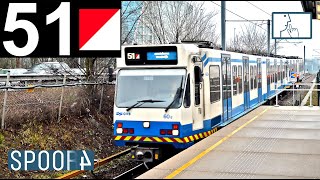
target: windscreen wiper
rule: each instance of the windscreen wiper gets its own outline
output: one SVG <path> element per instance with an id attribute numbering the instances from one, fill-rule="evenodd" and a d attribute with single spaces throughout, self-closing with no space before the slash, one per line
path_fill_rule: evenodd
<path id="1" fill-rule="evenodd" d="M 169 111 L 168 110 L 173 104 L 181 95 L 183 90 L 182 86 L 183 82 L 183 77 L 182 77 L 180 86 L 176 91 L 175 97 L 174 98 L 172 102 L 166 107 L 165 112 Z"/>
<path id="2" fill-rule="evenodd" d="M 166 102 L 161 100 L 155 100 L 149 99 L 147 100 L 141 100 L 136 102 L 138 103 L 133 104 L 133 105 L 126 109 L 126 111 L 128 111 L 133 108 L 137 106 L 138 104 L 142 105 L 143 104 L 147 102 L 151 103 L 158 102 Z M 140 104 L 141 102 L 142 104 Z"/>

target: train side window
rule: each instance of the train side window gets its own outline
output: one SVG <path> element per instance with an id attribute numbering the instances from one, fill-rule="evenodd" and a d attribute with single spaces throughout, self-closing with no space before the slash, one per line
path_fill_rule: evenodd
<path id="1" fill-rule="evenodd" d="M 276 65 L 274 66 L 275 70 L 275 84 L 277 82 L 279 77 L 278 76 L 278 65 Z"/>
<path id="2" fill-rule="evenodd" d="M 274 79 L 273 70 L 273 65 L 271 65 L 270 68 L 271 79 L 271 83 L 275 82 L 274 81 L 273 77 Z"/>
<path id="3" fill-rule="evenodd" d="M 238 66 L 238 70 L 239 84 L 239 92 L 238 90 L 239 94 L 242 93 L 242 66 L 240 65 Z"/>
<path id="4" fill-rule="evenodd" d="M 274 67 L 273 65 L 274 71 L 274 83 L 278 82 L 277 81 L 277 61 L 278 60 L 274 59 Z"/>
<path id="5" fill-rule="evenodd" d="M 213 65 L 209 67 L 209 71 L 210 89 L 210 102 L 212 103 L 220 100 L 220 69 L 218 65 Z"/>
<path id="6" fill-rule="evenodd" d="M 232 68 L 233 84 L 233 95 L 236 95 L 237 93 L 237 80 L 238 82 L 237 77 L 237 66 L 235 65 L 233 65 Z"/>
<path id="7" fill-rule="evenodd" d="M 258 77 L 257 71 L 257 67 L 258 66 L 254 65 L 254 76 L 253 74 L 254 80 L 254 87 L 256 90 L 257 86 L 257 75 Z"/>
<path id="8" fill-rule="evenodd" d="M 184 100 L 184 107 L 188 108 L 188 106 L 189 108 L 191 103 L 190 92 L 190 74 L 188 74 L 186 88 Z"/>
<path id="9" fill-rule="evenodd" d="M 194 73 L 195 89 L 195 105 L 199 105 L 200 103 L 200 88 L 201 78 L 203 77 L 199 77 L 201 73 L 201 71 L 200 67 L 196 66 L 194 68 Z"/>
<path id="10" fill-rule="evenodd" d="M 275 74 L 276 71 L 275 68 L 276 70 L 276 65 L 273 65 L 273 83 L 275 83 L 276 76 L 276 72 Z"/>
<path id="11" fill-rule="evenodd" d="M 277 71 L 278 75 L 278 81 L 281 80 L 280 66 L 279 64 L 278 66 L 278 73 Z"/>
<path id="12" fill-rule="evenodd" d="M 277 75 L 277 65 L 275 65 L 273 66 L 274 72 L 274 83 L 277 83 L 278 78 Z"/>
<path id="13" fill-rule="evenodd" d="M 250 84 L 251 88 L 250 89 L 252 90 L 254 86 L 253 83 L 253 77 L 254 79 L 253 74 L 253 66 L 250 66 Z"/>
<path id="14" fill-rule="evenodd" d="M 278 79 L 281 80 L 283 79 L 283 62 L 284 61 L 280 60 L 280 64 L 278 73 L 280 78 Z"/>

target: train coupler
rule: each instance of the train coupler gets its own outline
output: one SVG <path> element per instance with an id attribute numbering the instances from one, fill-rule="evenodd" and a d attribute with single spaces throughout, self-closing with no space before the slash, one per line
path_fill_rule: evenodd
<path id="1" fill-rule="evenodd" d="M 133 161 L 148 162 L 152 162 L 160 159 L 160 152 L 159 148 L 154 148 L 138 147 L 134 147 L 136 148 L 132 148 L 131 153 L 131 158 Z"/>

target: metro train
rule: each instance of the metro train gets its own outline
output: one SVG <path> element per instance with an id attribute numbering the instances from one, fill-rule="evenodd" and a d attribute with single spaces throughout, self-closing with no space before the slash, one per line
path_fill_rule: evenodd
<path id="1" fill-rule="evenodd" d="M 117 71 L 114 107 L 114 141 L 116 146 L 139 146 L 132 151 L 132 159 L 136 161 L 152 162 L 159 159 L 170 147 L 174 149 L 184 149 L 215 132 L 220 128 L 228 124 L 266 102 L 284 89 L 290 87 L 296 79 L 292 79 L 293 73 L 298 77 L 303 77 L 303 62 L 301 58 L 272 57 L 253 55 L 213 49 L 210 42 L 185 42 L 172 44 L 152 45 L 127 45 L 122 47 L 122 57 L 117 59 Z"/>

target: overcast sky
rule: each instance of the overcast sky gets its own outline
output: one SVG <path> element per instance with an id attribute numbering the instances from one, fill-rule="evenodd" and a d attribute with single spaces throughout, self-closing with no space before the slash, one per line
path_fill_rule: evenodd
<path id="1" fill-rule="evenodd" d="M 265 20 L 269 19 L 272 20 L 272 12 L 304 12 L 300 1 L 226 1 L 226 9 L 227 9 L 244 18 L 248 20 Z M 320 53 L 320 34 L 316 32 L 320 31 L 320 20 L 312 20 L 312 39 L 305 40 L 299 39 L 295 39 L 287 40 L 290 42 L 303 42 L 301 43 L 297 43 L 296 46 L 292 43 L 280 43 L 288 41 L 282 40 L 278 45 L 284 47 L 277 51 L 277 54 L 281 55 L 294 56 L 299 56 L 303 58 L 303 46 L 306 45 L 306 58 L 310 58 L 314 55 L 320 55 L 320 54 L 312 50 L 317 48 Z M 241 33 L 241 28 L 244 28 L 245 23 L 247 26 L 250 22 L 226 22 L 226 38 L 229 43 L 233 38 L 235 33 Z M 221 1 L 213 1 L 214 3 L 207 1 L 205 6 L 209 9 L 214 9 L 219 12 L 215 17 L 217 24 L 217 33 L 221 33 L 221 8 L 217 5 L 221 5 Z M 239 17 L 233 14 L 226 10 L 226 20 L 244 20 Z M 266 20 L 262 26 L 261 31 L 267 30 Z M 301 29 L 302 28 L 309 28 L 307 27 L 301 27 L 300 26 L 301 35 L 303 30 L 308 31 L 307 29 Z M 270 42 L 274 44 L 275 40 L 271 38 Z M 221 43 L 221 40 L 218 41 Z"/>

